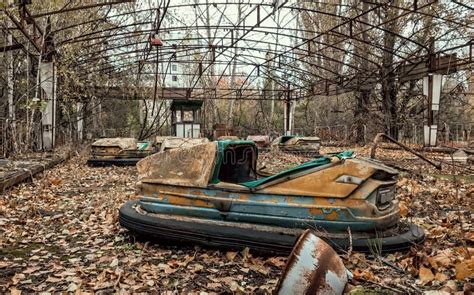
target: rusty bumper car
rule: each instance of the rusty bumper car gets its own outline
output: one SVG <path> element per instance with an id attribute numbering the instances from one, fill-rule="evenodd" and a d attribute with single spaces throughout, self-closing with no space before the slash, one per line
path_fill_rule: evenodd
<path id="1" fill-rule="evenodd" d="M 259 151 L 268 151 L 270 148 L 270 136 L 266 135 L 249 135 L 247 138 L 248 141 L 250 141 L 254 142 L 257 147 Z"/>
<path id="2" fill-rule="evenodd" d="M 134 166 L 139 161 L 155 152 L 156 152 L 151 141 L 138 141 L 133 138 L 103 138 L 94 142 L 91 147 L 91 155 L 87 162 L 88 166 L 108 166 L 112 165 L 119 166 Z"/>
<path id="3" fill-rule="evenodd" d="M 163 138 L 159 146 L 159 151 L 161 152 L 173 149 L 186 148 L 201 144 L 207 143 L 210 141 L 206 138 L 189 138 L 173 137 L 170 136 L 166 137 L 161 137 Z M 158 142 L 158 138 L 157 136 L 157 140 Z"/>
<path id="4" fill-rule="evenodd" d="M 189 242 L 221 247 L 240 248 L 248 247 L 259 252 L 288 254 L 304 229 L 312 229 L 338 251 L 342 251 L 351 247 L 355 251 L 375 251 L 386 252 L 403 250 L 424 241 L 424 231 L 413 224 L 402 224 L 399 219 L 399 207 L 395 198 L 397 171 L 374 161 L 354 157 L 350 151 L 331 156 L 324 156 L 279 173 L 266 177 L 258 177 L 256 170 L 257 150 L 253 141 L 220 141 L 177 150 L 171 150 L 149 156 L 137 164 L 140 180 L 141 200 L 127 202 L 120 210 L 120 224 L 134 233 L 163 240 Z"/>
<path id="5" fill-rule="evenodd" d="M 321 143 L 320 138 L 316 137 L 306 137 L 291 135 L 287 136 L 282 136 L 278 137 L 272 142 L 271 147 L 282 152 L 309 157 L 319 157 L 320 155 L 319 151 Z"/>

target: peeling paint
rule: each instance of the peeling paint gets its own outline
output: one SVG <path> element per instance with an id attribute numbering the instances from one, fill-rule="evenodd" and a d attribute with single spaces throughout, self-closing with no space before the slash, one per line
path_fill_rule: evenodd
<path id="1" fill-rule="evenodd" d="M 275 293 L 284 295 L 323 294 L 343 294 L 346 285 L 348 281 L 347 270 L 339 257 L 333 249 L 321 239 L 316 236 L 311 230 L 306 230 L 301 236 L 294 247 L 285 267 L 284 273 L 280 280 Z"/>

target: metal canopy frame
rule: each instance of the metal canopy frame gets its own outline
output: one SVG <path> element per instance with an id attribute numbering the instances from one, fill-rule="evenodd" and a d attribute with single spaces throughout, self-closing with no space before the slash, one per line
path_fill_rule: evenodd
<path id="1" fill-rule="evenodd" d="M 455 62 L 448 65 L 459 69 L 466 69 L 472 66 L 473 40 L 465 36 L 468 30 L 474 30 L 470 2 L 456 1 L 417 0 L 396 5 L 391 0 L 353 0 L 334 7 L 326 1 L 285 0 L 276 8 L 273 0 L 224 1 L 194 0 L 155 0 L 156 7 L 146 1 L 116 0 L 87 5 L 73 4 L 57 9 L 32 13 L 23 5 L 7 8 L 2 12 L 14 22 L 15 28 L 1 28 L 14 34 L 15 45 L 0 45 L 1 52 L 20 49 L 32 56 L 46 53 L 44 48 L 26 27 L 31 26 L 42 35 L 40 24 L 53 17 L 66 17 L 81 10 L 92 15 L 88 20 L 76 23 L 72 22 L 48 30 L 59 56 L 58 61 L 78 72 L 78 77 L 87 81 L 91 75 L 106 76 L 113 81 L 134 78 L 148 85 L 155 81 L 155 93 L 158 85 L 165 86 L 171 64 L 179 64 L 187 70 L 177 74 L 184 81 L 182 87 L 193 90 L 214 89 L 213 99 L 295 99 L 348 92 L 382 83 L 388 74 L 405 75 L 408 66 L 419 69 L 423 63 L 433 63 L 433 58 L 442 58 L 443 54 L 457 53 Z M 438 50 L 431 50 L 432 44 L 419 41 L 425 30 L 417 27 L 419 21 L 429 18 L 435 25 L 447 27 L 439 36 Z M 303 17 L 316 21 L 323 16 L 332 22 L 317 30 L 306 29 L 301 23 Z M 380 75 L 384 53 L 391 55 L 395 61 L 386 75 Z M 411 27 L 396 32 L 389 29 L 391 23 L 412 20 Z M 385 47 L 382 34 L 392 35 L 397 40 L 395 50 Z M 262 85 L 272 80 L 278 85 L 273 94 L 267 97 Z M 151 34 L 162 36 L 164 44 L 158 48 L 150 45 Z M 61 57 L 61 53 L 77 45 L 81 47 L 71 58 Z M 232 77 L 239 79 L 230 89 L 219 84 Z M 388 9 L 398 12 L 391 18 L 383 17 Z M 239 20 L 235 15 L 239 6 L 242 12 Z M 235 65 L 237 73 L 230 74 L 230 67 Z M 135 5 L 133 9 L 125 10 L 127 5 Z M 451 42 L 441 39 L 451 35 Z M 103 89 L 104 85 L 95 85 L 97 89 Z M 365 67 L 351 61 L 358 60 Z M 440 70 L 428 66 L 429 71 Z M 21 41 L 16 29 L 22 33 Z M 456 34 L 464 37 L 454 38 Z"/>

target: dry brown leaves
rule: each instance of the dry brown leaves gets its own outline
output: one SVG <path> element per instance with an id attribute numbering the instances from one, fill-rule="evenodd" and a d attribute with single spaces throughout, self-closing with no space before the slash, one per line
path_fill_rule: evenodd
<path id="1" fill-rule="evenodd" d="M 12 294 L 46 292 L 70 292 L 75 294 L 125 292 L 154 292 L 166 294 L 184 293 L 197 294 L 201 291 L 212 293 L 270 293 L 276 285 L 286 261 L 286 257 L 253 257 L 249 251 L 235 252 L 204 249 L 190 245 L 175 246 L 154 244 L 134 240 L 118 224 L 118 208 L 127 200 L 136 198 L 136 173 L 134 168 L 90 168 L 85 165 L 85 157 L 78 157 L 43 174 L 32 183 L 18 186 L 0 198 L 0 294 L 8 290 Z M 412 248 L 409 253 L 396 253 L 379 257 L 355 253 L 345 257 L 345 264 L 354 274 L 353 284 L 366 289 L 382 288 L 389 292 L 410 293 L 439 292 L 430 294 L 461 293 L 472 288 L 474 257 L 474 235 L 472 203 L 474 187 L 460 176 L 454 181 L 448 178 L 428 176 L 422 178 L 407 175 L 399 179 L 399 196 L 402 220 L 416 223 L 426 230 L 427 240 L 424 245 Z M 308 159 L 280 154 L 263 155 L 262 163 L 268 165 L 276 164 L 277 170 L 282 170 Z M 396 159 L 420 172 L 424 166 L 416 159 L 408 159 L 397 151 L 379 150 L 378 155 L 382 158 Z M 369 148 L 356 148 L 357 152 L 367 156 Z M 453 172 L 446 168 L 442 173 L 448 174 Z"/>
<path id="2" fill-rule="evenodd" d="M 413 247 L 409 253 L 396 253 L 377 258 L 371 257 L 361 254 L 353 254 L 346 264 L 354 273 L 355 283 L 379 288 L 387 287 L 390 291 L 404 293 L 450 294 L 454 293 L 463 294 L 473 287 L 474 271 L 474 232 L 473 217 L 474 177 L 459 167 L 444 165 L 443 169 L 439 171 L 405 152 L 380 149 L 377 153 L 379 159 L 390 159 L 390 162 L 413 171 L 413 174 L 402 173 L 402 177 L 398 180 L 398 197 L 402 221 L 412 222 L 422 227 L 426 231 L 427 239 L 424 245 Z M 368 155 L 367 148 L 362 148 L 362 155 Z M 432 154 L 430 158 L 443 157 Z"/>
<path id="3" fill-rule="evenodd" d="M 177 293 L 194 294 L 204 290 L 209 293 L 271 293 L 280 275 L 286 258 L 282 257 L 267 261 L 266 258 L 253 257 L 249 251 L 231 252 L 203 249 L 190 245 L 176 246 L 152 244 L 145 241 L 135 241 L 118 223 L 118 210 L 123 203 L 136 197 L 136 171 L 134 167 L 124 167 L 90 168 L 85 165 L 85 157 L 77 157 L 41 175 L 32 183 L 22 184 L 0 197 L 0 293 L 10 292 L 11 294 L 47 292 L 51 293 L 66 292 L 81 294 L 124 292 L 136 292 L 173 294 Z"/>

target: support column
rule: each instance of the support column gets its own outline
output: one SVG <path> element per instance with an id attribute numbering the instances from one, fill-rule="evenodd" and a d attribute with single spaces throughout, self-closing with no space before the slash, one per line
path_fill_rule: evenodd
<path id="1" fill-rule="evenodd" d="M 101 99 L 98 99 L 97 114 L 98 120 L 99 132 L 99 136 L 101 137 L 105 137 L 105 133 L 103 121 L 102 110 L 102 104 Z"/>
<path id="2" fill-rule="evenodd" d="M 442 74 L 430 74 L 423 78 L 423 94 L 427 96 L 427 122 L 424 128 L 424 146 L 436 146 L 437 142 L 437 126 L 434 119 L 435 111 L 438 112 L 439 111 L 441 91 L 442 87 Z"/>
<path id="3" fill-rule="evenodd" d="M 46 104 L 42 110 L 42 150 L 50 150 L 54 148 L 55 144 L 55 125 L 56 117 L 55 119 L 56 103 L 56 77 L 55 66 L 54 62 L 41 62 L 39 66 L 40 68 L 40 81 L 41 89 L 43 89 L 45 95 L 43 99 Z"/>
<path id="4" fill-rule="evenodd" d="M 76 107 L 76 111 L 77 129 L 77 138 L 79 142 L 82 142 L 83 138 L 83 103 L 81 102 L 77 102 Z"/>
<path id="5" fill-rule="evenodd" d="M 293 116 L 294 102 L 289 99 L 289 97 L 288 96 L 286 100 L 285 98 L 284 113 L 284 134 L 287 135 L 292 135 L 293 133 L 293 123 L 294 119 Z"/>

